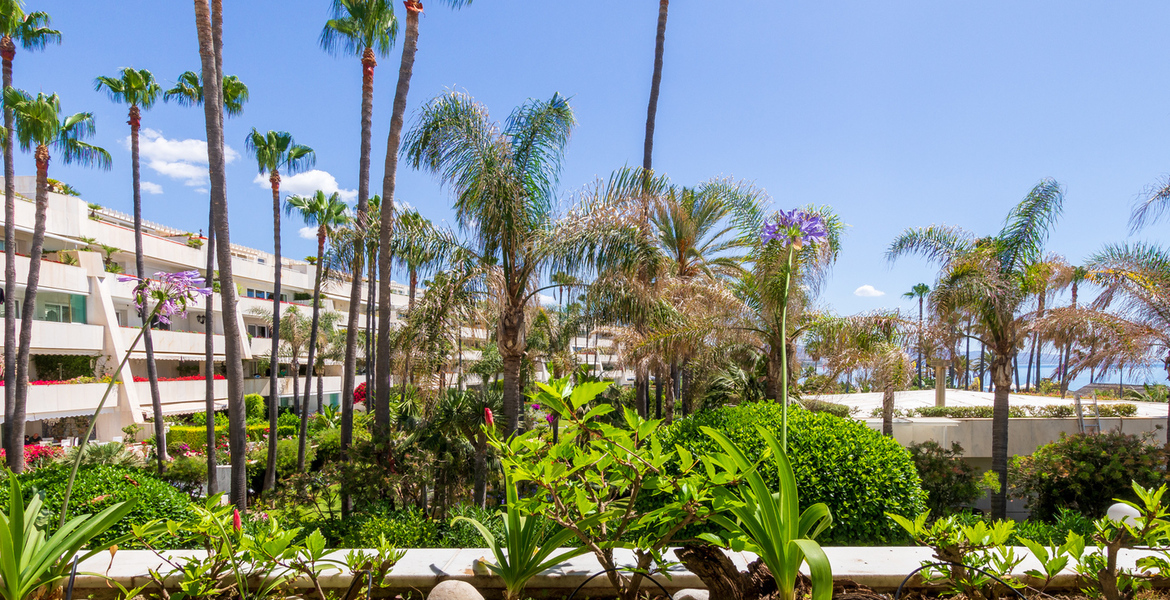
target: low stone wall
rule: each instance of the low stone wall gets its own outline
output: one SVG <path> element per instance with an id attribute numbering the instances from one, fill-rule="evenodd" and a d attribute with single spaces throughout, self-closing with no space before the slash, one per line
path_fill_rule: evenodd
<path id="1" fill-rule="evenodd" d="M 421 598 L 441 581 L 453 579 L 471 583 L 487 598 L 501 598 L 504 583 L 494 576 L 476 574 L 472 566 L 477 559 L 491 560 L 491 552 L 486 549 L 410 549 L 387 577 L 385 595 Z M 878 591 L 894 591 L 910 572 L 933 557 L 930 549 L 919 547 L 825 547 L 825 551 L 831 563 L 835 579 L 852 581 Z M 163 564 L 153 552 L 138 550 L 122 550 L 113 557 L 103 554 L 80 564 L 73 597 L 114 598 L 114 590 L 99 573 L 110 577 L 128 588 L 147 583 L 147 569 L 161 569 Z M 589 554 L 577 557 L 539 575 L 530 581 L 526 595 L 536 598 L 564 598 L 591 575 L 602 570 L 597 561 Z M 669 570 L 669 576 L 654 577 L 671 593 L 687 588 L 704 588 L 699 578 L 679 565 Z M 612 597 L 612 589 L 602 575 L 590 581 L 584 590 L 591 599 Z M 334 572 L 323 577 L 322 582 L 325 589 L 343 592 L 351 585 L 352 577 Z M 1049 589 L 1076 589 L 1075 575 L 1067 568 Z M 1154 555 L 1152 551 L 1121 551 L 1119 565 L 1133 567 L 1138 557 Z M 1016 570 L 1018 574 L 1041 566 L 1024 548 L 1015 548 L 1017 555 L 1026 557 Z M 728 553 L 733 561 L 742 571 L 755 556 L 749 553 Z M 626 564 L 632 564 L 631 551 L 617 550 L 614 554 Z M 196 555 L 197 551 L 175 551 L 173 556 Z M 337 550 L 330 557 L 342 560 L 347 551 Z M 922 588 L 921 582 L 914 581 L 911 586 Z M 673 551 L 666 555 L 674 559 Z"/>

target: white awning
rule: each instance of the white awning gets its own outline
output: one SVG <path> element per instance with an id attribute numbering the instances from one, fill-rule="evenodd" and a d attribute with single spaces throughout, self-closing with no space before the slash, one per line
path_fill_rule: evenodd
<path id="1" fill-rule="evenodd" d="M 92 416 L 94 413 L 94 408 L 84 409 L 40 412 L 30 411 L 26 414 L 26 421 L 35 421 L 49 419 L 56 419 L 81 416 Z M 101 414 L 105 414 L 113 412 L 117 408 L 108 402 L 101 412 Z M 4 417 L 0 413 L 0 423 L 4 422 Z"/>

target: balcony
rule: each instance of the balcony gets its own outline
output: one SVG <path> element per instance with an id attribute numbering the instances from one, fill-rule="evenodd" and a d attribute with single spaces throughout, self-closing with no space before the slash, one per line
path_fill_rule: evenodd
<path id="1" fill-rule="evenodd" d="M 31 354 L 84 355 L 99 355 L 104 349 L 104 327 L 77 323 L 65 323 L 46 321 L 32 321 L 32 337 Z M 18 320 L 17 325 L 18 338 L 21 324 Z"/>
<path id="2" fill-rule="evenodd" d="M 78 266 L 72 266 L 46 260 L 41 260 L 39 288 L 81 294 L 89 294 L 89 284 L 86 270 Z M 30 264 L 30 258 L 26 256 L 16 255 L 16 280 L 19 285 L 23 285 L 27 281 Z M 3 273 L 0 273 L 0 281 L 3 281 Z"/>
<path id="3" fill-rule="evenodd" d="M 205 334 L 201 332 L 182 332 L 153 329 L 152 338 L 156 358 L 160 360 L 177 360 L 182 358 L 198 360 L 205 356 Z M 213 335 L 214 352 L 217 359 L 224 359 L 224 335 Z M 120 328 L 127 348 L 134 341 L 138 334 L 139 328 Z M 145 358 L 145 350 L 141 341 L 134 349 L 133 358 Z"/>

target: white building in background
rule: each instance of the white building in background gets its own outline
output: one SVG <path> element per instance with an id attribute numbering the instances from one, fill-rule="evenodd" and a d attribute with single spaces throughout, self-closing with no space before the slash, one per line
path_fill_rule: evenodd
<path id="1" fill-rule="evenodd" d="M 59 379 L 58 373 L 37 373 L 36 355 L 93 356 L 96 375 L 112 374 L 143 324 L 133 304 L 133 283 L 117 281 L 119 273 L 135 274 L 133 216 L 90 204 L 78 197 L 49 193 L 44 253 L 34 314 L 29 381 Z M 275 259 L 271 253 L 232 244 L 233 275 L 239 294 L 239 325 L 244 338 L 245 393 L 270 394 L 266 360 L 271 350 L 270 319 L 264 313 L 271 310 Z M 205 332 L 212 327 L 216 363 L 224 361 L 224 338 L 219 293 L 212 296 L 213 322 L 205 323 L 205 301 L 199 300 L 185 317 L 175 317 L 170 325 L 151 330 L 159 378 L 205 375 Z M 94 413 L 108 385 L 102 383 L 29 385 L 27 409 L 27 434 L 69 438 L 83 433 L 83 418 Z M 142 422 L 152 414 L 148 383 L 133 380 L 146 377 L 145 350 L 140 342 L 119 377 L 130 384 L 117 385 L 98 420 L 96 435 L 105 441 L 123 435 L 122 427 Z M 143 221 L 143 244 L 146 274 L 206 269 L 206 238 L 199 233 Z M 22 314 L 34 222 L 35 177 L 16 177 L 17 294 L 4 304 Z M 308 315 L 317 267 L 306 262 L 282 257 L 282 312 L 294 306 Z M 164 414 L 197 413 L 205 408 L 205 382 L 199 380 L 159 382 Z M 620 384 L 626 374 L 618 371 L 613 339 L 603 333 L 574 341 L 580 362 L 594 365 L 598 375 L 616 374 Z M 463 357 L 453 355 L 445 371 L 452 386 L 469 362 L 478 361 L 485 337 L 483 328 L 465 327 Z M 349 312 L 349 281 L 325 281 L 322 293 L 322 311 Z M 327 404 L 339 404 L 342 364 L 327 362 L 323 388 Z M 408 303 L 406 286 L 393 283 L 391 322 L 399 323 Z M 278 378 L 282 406 L 291 403 L 292 377 Z M 226 408 L 227 388 L 225 380 L 215 381 L 216 405 Z M 364 284 L 358 326 L 364 330 L 368 316 Z M 270 228 L 267 219 L 254 225 Z M 287 358 L 282 358 L 282 372 L 287 370 Z"/>

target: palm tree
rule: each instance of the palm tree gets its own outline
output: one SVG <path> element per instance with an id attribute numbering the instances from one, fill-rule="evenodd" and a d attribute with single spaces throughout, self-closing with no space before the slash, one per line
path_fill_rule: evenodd
<path id="1" fill-rule="evenodd" d="M 254 128 L 245 140 L 245 146 L 255 156 L 260 174 L 267 173 L 271 188 L 274 225 L 274 290 L 273 294 L 271 356 L 277 356 L 279 347 L 282 260 L 281 255 L 280 196 L 281 168 L 290 176 L 312 167 L 315 163 L 315 153 L 312 148 L 296 143 L 290 133 L 283 131 L 269 131 L 264 135 Z M 278 391 L 278 364 L 273 363 L 270 370 L 269 423 L 270 431 L 276 431 L 279 396 Z M 276 456 L 276 436 L 269 436 L 267 466 L 262 491 L 271 490 L 275 484 Z"/>
<path id="2" fill-rule="evenodd" d="M 372 136 L 373 82 L 377 56 L 384 57 L 388 55 L 396 37 L 397 25 L 392 3 L 385 0 L 334 0 L 331 17 L 325 24 L 320 37 L 320 45 L 330 53 L 360 56 L 362 68 L 361 126 L 358 195 L 355 220 L 359 227 L 367 227 Z M 354 378 L 356 374 L 357 321 L 361 303 L 361 286 L 364 252 L 355 252 L 350 270 L 352 274 L 349 311 L 347 317 L 345 352 L 343 363 L 341 448 L 344 456 L 352 440 Z M 367 286 L 374 287 L 373 279 L 367 279 Z"/>
<path id="3" fill-rule="evenodd" d="M 1069 306 L 1074 312 L 1078 309 L 1079 291 L 1079 285 L 1088 280 L 1089 272 L 1084 266 L 1074 266 L 1065 264 L 1059 269 L 1056 276 L 1055 285 L 1058 289 L 1070 288 L 1070 302 Z M 1060 385 L 1062 399 L 1066 396 L 1070 379 L 1070 363 L 1072 356 L 1072 345 L 1078 334 L 1076 326 L 1056 331 L 1054 337 L 1057 341 L 1060 355 L 1060 366 L 1061 378 Z M 1060 341 L 1065 342 L 1060 346 Z"/>
<path id="4" fill-rule="evenodd" d="M 233 275 L 227 206 L 226 163 L 223 116 L 225 99 L 222 68 L 222 11 L 221 0 L 213 0 L 210 7 L 207 0 L 195 0 L 195 20 L 202 70 L 205 123 L 207 136 L 212 222 L 218 242 L 216 246 L 221 294 L 221 306 L 225 343 L 225 363 L 227 374 L 229 409 L 229 444 L 232 482 L 231 499 L 239 510 L 247 510 L 246 440 L 246 415 L 243 393 L 242 339 L 238 320 L 238 303 Z"/>
<path id="5" fill-rule="evenodd" d="M 312 196 L 289 196 L 285 209 L 288 214 L 298 213 L 307 225 L 317 227 L 317 250 L 310 336 L 308 350 L 308 369 L 304 399 L 301 405 L 301 425 L 299 434 L 298 457 L 297 468 L 300 473 L 304 470 L 309 404 L 320 317 L 321 288 L 324 271 L 323 259 L 325 254 L 325 242 L 333 229 L 349 224 L 348 208 L 336 192 L 328 195 L 319 190 Z"/>
<path id="6" fill-rule="evenodd" d="M 12 70 L 17 40 L 27 50 L 39 50 L 51 43 L 60 43 L 61 33 L 49 28 L 50 20 L 48 13 L 38 12 L 25 13 L 22 0 L 0 0 L 0 59 L 2 63 L 2 87 L 0 93 L 12 86 Z M 4 124 L 5 136 L 4 149 L 5 209 L 5 297 L 12 303 L 16 296 L 16 264 L 15 253 L 16 239 L 14 145 L 16 135 L 13 128 L 14 116 L 11 107 L 4 105 Z M 4 381 L 11 382 L 16 381 L 16 361 L 17 347 L 15 310 L 6 310 L 4 317 Z M 15 438 L 9 431 L 16 405 L 16 385 L 6 385 L 4 392 L 4 424 L 1 433 L 9 457 L 16 454 L 23 455 L 23 435 Z"/>
<path id="7" fill-rule="evenodd" d="M 653 141 L 655 130 L 656 115 L 662 77 L 665 36 L 668 17 L 669 0 L 660 0 L 659 14 L 657 24 L 655 55 L 650 96 L 648 105 L 644 146 L 643 171 L 648 174 L 653 172 L 652 165 Z"/>
<path id="8" fill-rule="evenodd" d="M 205 325 L 205 413 L 211 415 L 214 411 L 214 308 L 213 303 L 210 298 L 205 299 L 204 321 Z M 174 101 L 181 106 L 203 106 L 203 89 L 200 75 L 190 70 L 180 75 L 175 86 L 164 93 L 164 101 Z M 235 76 L 223 77 L 224 111 L 229 116 L 240 115 L 248 97 L 248 88 Z M 206 254 L 205 281 L 214 283 L 216 279 L 215 264 L 216 251 L 214 214 L 209 205 L 208 237 L 203 249 Z M 216 453 L 210 451 L 206 454 L 207 464 L 207 495 L 213 496 L 219 493 L 216 471 L 217 461 Z M 208 447 L 214 447 L 216 440 L 214 420 L 208 420 L 206 430 L 206 442 Z"/>
<path id="9" fill-rule="evenodd" d="M 1044 260 L 1043 246 L 1062 210 L 1064 193 L 1055 181 L 1047 179 L 1037 184 L 1022 201 L 1010 211 L 1001 231 L 993 236 L 979 237 L 958 227 L 934 226 L 906 230 L 893 241 L 886 255 L 891 261 L 908 254 L 916 254 L 941 265 L 939 278 L 930 297 L 932 310 L 945 320 L 956 315 L 970 315 L 983 342 L 991 349 L 993 356 L 991 369 L 994 386 L 992 469 L 1000 476 L 1001 489 L 992 495 L 992 517 L 1004 519 L 1006 512 L 1006 486 L 1008 450 L 1008 413 L 1013 357 L 1028 333 L 1029 316 L 1019 311 L 1026 298 L 1025 290 L 1029 269 Z"/>
<path id="10" fill-rule="evenodd" d="M 36 162 L 36 202 L 34 229 L 27 282 L 23 301 L 15 383 L 16 393 L 11 419 L 5 419 L 9 424 L 8 431 L 15 449 L 7 453 L 9 469 L 17 473 L 23 472 L 23 444 L 27 402 L 28 367 L 32 333 L 46 225 L 46 214 L 48 202 L 48 170 L 52 149 L 64 164 L 95 165 L 104 169 L 110 169 L 111 157 L 107 151 L 82 141 L 95 133 L 93 113 L 78 113 L 62 118 L 59 97 L 55 94 L 47 96 L 40 92 L 35 99 L 24 91 L 9 87 L 5 89 L 3 98 L 5 107 L 12 109 L 15 135 L 22 151 L 32 151 Z"/>
<path id="11" fill-rule="evenodd" d="M 911 290 L 903 294 L 903 298 L 914 299 L 916 298 L 918 302 L 918 326 L 917 361 L 917 386 L 922 387 L 922 363 L 923 359 L 922 344 L 922 338 L 924 311 L 924 300 L 930 292 L 930 286 L 924 283 L 920 283 L 913 286 Z"/>
<path id="12" fill-rule="evenodd" d="M 149 110 L 158 99 L 162 92 L 152 73 L 145 69 L 122 68 L 118 77 L 100 76 L 95 80 L 95 92 L 105 89 L 112 102 L 129 104 L 129 123 L 131 131 L 132 177 L 136 276 L 141 279 L 148 277 L 144 264 L 142 230 L 142 208 L 140 182 L 139 135 L 141 124 L 140 110 Z M 146 355 L 147 371 L 154 418 L 155 439 L 160 441 L 156 446 L 157 466 L 159 473 L 163 472 L 167 461 L 166 452 L 166 426 L 164 422 L 158 380 L 157 366 L 155 362 L 151 327 L 144 330 L 143 341 Z M 140 317 L 146 321 L 148 309 L 145 303 L 139 309 Z"/>
<path id="13" fill-rule="evenodd" d="M 174 101 L 181 106 L 203 106 L 204 92 L 201 75 L 193 71 L 186 71 L 178 76 L 175 85 L 164 93 L 164 101 Z M 224 113 L 228 116 L 237 116 L 242 113 L 243 106 L 249 98 L 249 92 L 247 86 L 235 75 L 223 76 L 223 84 L 222 91 L 224 99 Z"/>
<path id="14" fill-rule="evenodd" d="M 635 257 L 623 251 L 629 239 L 629 228 L 614 225 L 624 222 L 610 206 L 588 206 L 560 221 L 554 219 L 554 198 L 562 157 L 575 120 L 567 100 L 558 94 L 546 101 L 530 101 L 515 109 L 502 127 L 491 121 L 485 108 L 465 94 L 451 92 L 437 97 L 421 109 L 417 124 L 407 136 L 405 154 L 413 166 L 436 173 L 453 191 L 458 226 L 473 233 L 474 251 L 481 263 L 495 269 L 490 283 L 499 311 L 497 340 L 504 367 L 504 410 L 510 433 L 518 429 L 521 401 L 520 372 L 525 350 L 526 308 L 543 289 L 539 285 L 543 274 L 560 271 L 570 272 L 586 266 L 601 267 L 610 261 L 635 262 Z M 390 246 L 384 238 L 379 259 L 386 258 Z M 380 338 L 378 359 L 380 372 L 385 367 Z M 388 310 L 384 296 L 379 310 Z"/>
<path id="15" fill-rule="evenodd" d="M 391 347 L 391 283 L 392 259 L 389 247 L 389 240 L 393 230 L 394 218 L 396 177 L 402 130 L 404 123 L 407 99 L 413 71 L 419 33 L 419 17 L 424 7 L 420 0 L 405 0 L 407 23 L 388 136 L 381 197 L 384 202 L 380 218 L 380 241 L 378 255 L 379 301 L 377 350 L 375 355 L 377 384 L 375 403 L 375 427 L 380 436 L 389 432 L 389 392 L 388 385 L 391 375 L 390 359 Z M 472 0 L 442 0 L 450 6 L 457 9 L 468 3 Z"/>

